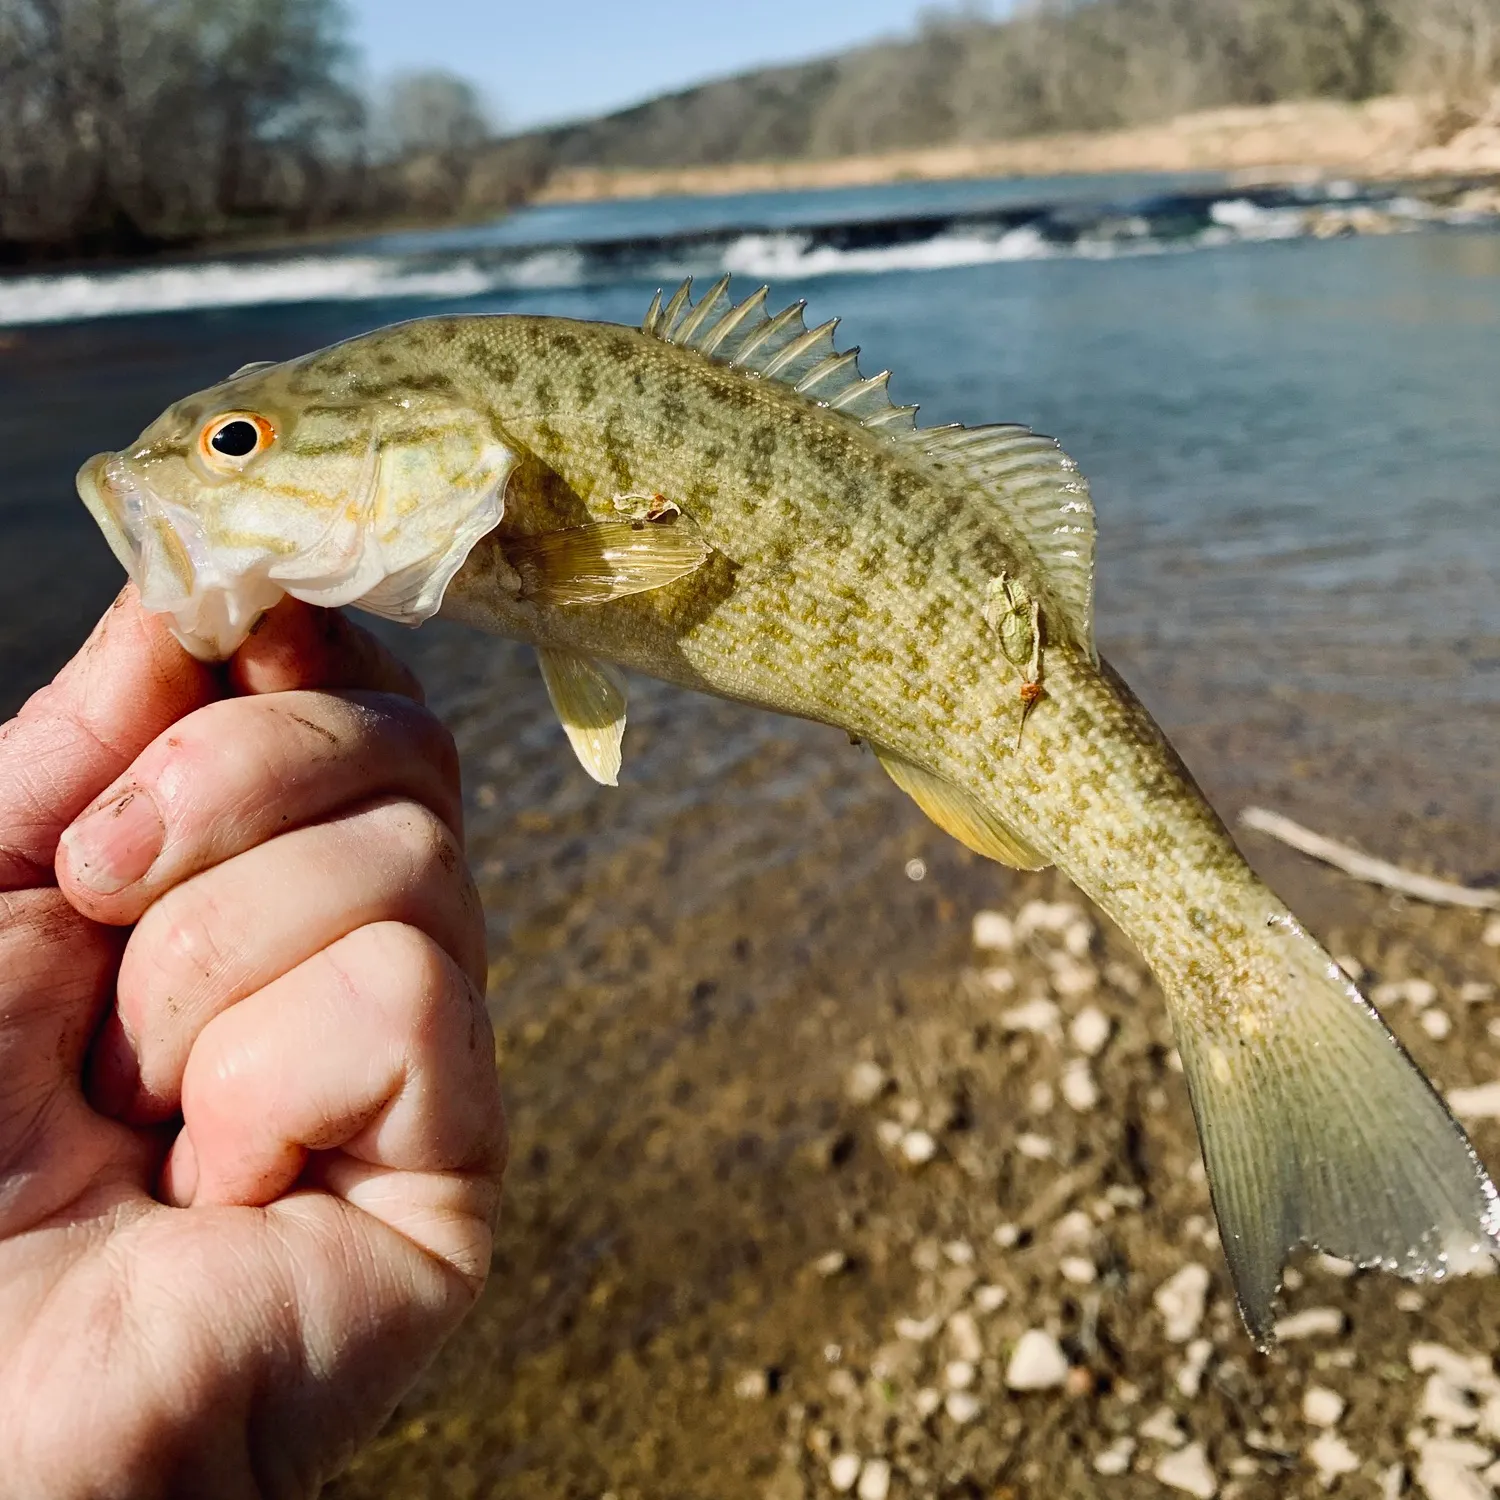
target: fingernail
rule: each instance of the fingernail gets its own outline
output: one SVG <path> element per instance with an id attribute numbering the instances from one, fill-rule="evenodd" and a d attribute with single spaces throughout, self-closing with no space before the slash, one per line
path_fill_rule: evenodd
<path id="1" fill-rule="evenodd" d="M 100 895 L 112 894 L 144 877 L 160 854 L 166 834 L 161 814 L 149 793 L 133 787 L 83 817 L 63 834 L 61 841 L 68 854 L 72 874 L 77 883 Z"/>

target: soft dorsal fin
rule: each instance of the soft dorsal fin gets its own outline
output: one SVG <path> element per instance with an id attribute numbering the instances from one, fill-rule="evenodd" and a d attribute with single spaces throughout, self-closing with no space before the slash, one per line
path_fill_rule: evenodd
<path id="1" fill-rule="evenodd" d="M 896 785 L 911 797 L 928 818 L 972 851 L 1018 870 L 1033 871 L 1045 868 L 1051 862 L 968 794 L 946 780 L 881 747 L 873 747 L 878 760 Z"/>
<path id="2" fill-rule="evenodd" d="M 736 304 L 728 297 L 729 276 L 724 276 L 694 305 L 689 277 L 664 304 L 658 291 L 642 324 L 642 331 L 758 377 L 778 380 L 818 405 L 836 411 L 864 427 L 887 434 L 937 468 L 957 471 L 994 502 L 1011 528 L 1025 540 L 1041 567 L 1048 587 L 1076 639 L 1093 655 L 1094 515 L 1087 482 L 1056 441 L 1018 425 L 916 428 L 916 407 L 895 405 L 888 395 L 889 370 L 865 379 L 858 371 L 858 348 L 839 352 L 833 342 L 837 319 L 808 330 L 801 301 L 772 316 L 766 312 L 767 288 Z"/>

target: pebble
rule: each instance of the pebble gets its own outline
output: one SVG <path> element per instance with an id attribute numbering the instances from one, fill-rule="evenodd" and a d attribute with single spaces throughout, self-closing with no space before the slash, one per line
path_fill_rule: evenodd
<path id="1" fill-rule="evenodd" d="M 875 1130 L 876 1135 L 881 1144 L 888 1149 L 895 1149 L 899 1146 L 906 1132 L 905 1127 L 898 1121 L 887 1119 L 881 1119 L 876 1123 Z"/>
<path id="2" fill-rule="evenodd" d="M 1500 948 L 1500 915 L 1489 919 L 1481 935 L 1481 942 L 1487 946 Z"/>
<path id="3" fill-rule="evenodd" d="M 914 1403 L 919 1419 L 924 1421 L 935 1413 L 943 1403 L 943 1398 L 941 1393 L 935 1389 L 928 1387 L 917 1391 L 914 1399 Z"/>
<path id="4" fill-rule="evenodd" d="M 1377 985 L 1371 990 L 1370 998 L 1377 1006 L 1384 1007 L 1397 1003 L 1404 1002 L 1419 1010 L 1435 1002 L 1438 995 L 1437 986 L 1430 981 L 1418 978 L 1411 978 L 1406 980 L 1390 981 Z"/>
<path id="5" fill-rule="evenodd" d="M 1086 1061 L 1076 1058 L 1068 1062 L 1064 1067 L 1060 1082 L 1060 1089 L 1064 1100 L 1076 1113 L 1088 1113 L 1098 1105 L 1100 1098 L 1098 1086 Z"/>
<path id="6" fill-rule="evenodd" d="M 861 1458 L 855 1453 L 840 1453 L 831 1460 L 828 1471 L 830 1486 L 838 1493 L 847 1493 L 853 1489 L 863 1466 Z"/>
<path id="7" fill-rule="evenodd" d="M 1306 1452 L 1324 1486 L 1330 1486 L 1338 1477 L 1358 1471 L 1360 1465 L 1360 1459 L 1345 1441 L 1332 1432 L 1324 1432 L 1307 1446 Z"/>
<path id="8" fill-rule="evenodd" d="M 1005 1288 L 996 1284 L 991 1283 L 981 1285 L 974 1291 L 974 1306 L 979 1313 L 987 1315 L 999 1310 L 1008 1301 L 1008 1293 Z"/>
<path id="9" fill-rule="evenodd" d="M 1020 1226 L 1014 1223 L 1006 1222 L 997 1226 L 992 1235 L 994 1241 L 1001 1249 L 1009 1249 L 1014 1247 L 1019 1243 L 1022 1233 Z"/>
<path id="10" fill-rule="evenodd" d="M 984 1356 L 983 1344 L 977 1323 L 973 1315 L 967 1312 L 956 1312 L 948 1319 L 947 1333 L 951 1349 L 956 1359 L 976 1363 Z"/>
<path id="11" fill-rule="evenodd" d="M 1452 1021 L 1448 1014 L 1441 1009 L 1428 1009 L 1421 1014 L 1420 1023 L 1425 1033 L 1436 1040 L 1446 1039 L 1452 1031 Z"/>
<path id="12" fill-rule="evenodd" d="M 914 1129 L 903 1135 L 900 1142 L 900 1151 L 904 1160 L 913 1167 L 920 1167 L 932 1161 L 938 1151 L 938 1143 L 930 1133 L 921 1129 Z"/>
<path id="13" fill-rule="evenodd" d="M 765 1399 L 770 1393 L 770 1380 L 768 1372 L 764 1370 L 753 1370 L 743 1374 L 736 1380 L 734 1388 L 736 1395 L 742 1399 L 751 1400 Z"/>
<path id="14" fill-rule="evenodd" d="M 1090 954 L 1095 938 L 1095 929 L 1092 923 L 1085 919 L 1071 923 L 1063 932 L 1063 946 L 1071 956 L 1080 959 L 1086 958 Z"/>
<path id="15" fill-rule="evenodd" d="M 1447 1103 L 1455 1115 L 1464 1120 L 1500 1119 L 1500 1081 L 1487 1084 L 1449 1090 L 1446 1095 Z"/>
<path id="16" fill-rule="evenodd" d="M 1218 1493 L 1218 1481 L 1208 1462 L 1203 1444 L 1195 1442 L 1175 1452 L 1164 1455 L 1157 1463 L 1153 1471 L 1156 1478 L 1164 1485 L 1193 1495 L 1199 1500 L 1210 1500 Z"/>
<path id="17" fill-rule="evenodd" d="M 1186 1435 L 1179 1422 L 1176 1413 L 1168 1406 L 1161 1406 L 1140 1424 L 1137 1429 L 1139 1436 L 1172 1448 L 1180 1448 L 1186 1441 Z"/>
<path id="18" fill-rule="evenodd" d="M 1014 947 L 1016 939 L 1015 927 L 1008 915 L 993 911 L 981 911 L 974 916 L 972 926 L 972 940 L 975 947 L 984 950 L 1008 951 Z"/>
<path id="19" fill-rule="evenodd" d="M 1095 1455 L 1092 1464 L 1095 1471 L 1101 1475 L 1111 1477 L 1122 1475 L 1128 1471 L 1136 1446 L 1134 1439 L 1127 1437 L 1121 1437 Z"/>
<path id="20" fill-rule="evenodd" d="M 1054 1224 L 1050 1233 L 1051 1242 L 1057 1246 L 1084 1244 L 1090 1243 L 1093 1239 L 1095 1231 L 1094 1223 L 1089 1214 L 1082 1210 L 1072 1210 L 1058 1219 Z"/>
<path id="21" fill-rule="evenodd" d="M 1107 1015 L 1097 1007 L 1090 1005 L 1079 1011 L 1069 1026 L 1068 1035 L 1073 1046 L 1087 1057 L 1097 1056 L 1108 1043 L 1113 1029 L 1113 1023 Z"/>
<path id="22" fill-rule="evenodd" d="M 1398 1310 L 1409 1313 L 1417 1313 L 1424 1310 L 1426 1303 L 1424 1295 L 1412 1288 L 1402 1288 L 1395 1293 L 1394 1303 Z"/>
<path id="23" fill-rule="evenodd" d="M 965 1425 L 974 1420 L 982 1411 L 982 1404 L 978 1398 L 969 1391 L 953 1391 L 948 1394 L 943 1403 L 944 1409 L 949 1418 L 959 1425 Z"/>
<path id="24" fill-rule="evenodd" d="M 887 1088 L 889 1081 L 888 1075 L 879 1065 L 871 1061 L 860 1061 L 848 1073 L 845 1086 L 846 1097 L 855 1105 L 867 1105 L 875 1101 Z"/>
<path id="25" fill-rule="evenodd" d="M 996 994 L 1008 994 L 1014 991 L 1016 984 L 1015 974 L 1010 969 L 1002 966 L 997 966 L 984 969 L 979 974 L 979 981 L 987 989 Z"/>
<path id="26" fill-rule="evenodd" d="M 1204 1314 L 1211 1275 L 1205 1266 L 1195 1263 L 1186 1264 L 1158 1287 L 1153 1299 L 1154 1304 L 1164 1321 L 1166 1338 L 1171 1342 L 1184 1344 L 1196 1333 Z"/>
<path id="27" fill-rule="evenodd" d="M 1099 984 L 1099 975 L 1092 965 L 1079 962 L 1062 953 L 1051 965 L 1050 983 L 1054 991 L 1065 998 L 1076 998 L 1097 989 Z"/>
<path id="28" fill-rule="evenodd" d="M 1063 1279 L 1075 1285 L 1089 1285 L 1097 1280 L 1098 1272 L 1094 1262 L 1086 1257 L 1076 1256 L 1065 1256 L 1058 1262 L 1058 1268 Z"/>
<path id="29" fill-rule="evenodd" d="M 1358 1268 L 1353 1261 L 1322 1253 L 1315 1257 L 1314 1263 L 1320 1271 L 1335 1278 L 1346 1279 L 1353 1276 Z"/>
<path id="30" fill-rule="evenodd" d="M 1060 1009 L 1054 1002 L 1042 997 L 1036 997 L 1020 1005 L 1006 1010 L 1000 1017 L 1001 1028 L 1006 1031 L 1036 1034 L 1055 1034 L 1058 1029 Z"/>
<path id="31" fill-rule="evenodd" d="M 871 1458 L 865 1462 L 859 1477 L 856 1493 L 859 1500 L 887 1500 L 890 1491 L 891 1467 L 888 1461 L 878 1458 Z"/>
<path id="32" fill-rule="evenodd" d="M 1415 1478 L 1418 1486 L 1428 1500 L 1492 1500 L 1492 1489 L 1476 1471 L 1489 1461 L 1489 1452 L 1472 1443 L 1434 1439 L 1425 1444 L 1417 1461 Z"/>
<path id="33" fill-rule="evenodd" d="M 1304 1419 L 1312 1425 L 1327 1428 L 1335 1426 L 1339 1421 L 1346 1407 L 1345 1399 L 1336 1392 L 1326 1387 L 1313 1385 L 1307 1388 L 1303 1396 L 1301 1406 Z"/>
<path id="34" fill-rule="evenodd" d="M 843 1250 L 835 1249 L 820 1256 L 813 1263 L 813 1268 L 817 1275 L 826 1279 L 840 1275 L 849 1268 L 850 1262 L 849 1256 Z"/>
<path id="35" fill-rule="evenodd" d="M 972 1264 L 975 1258 L 975 1253 L 972 1246 L 967 1240 L 956 1239 L 946 1242 L 943 1246 L 943 1253 L 952 1265 L 965 1266 Z"/>
<path id="36" fill-rule="evenodd" d="M 1366 972 L 1363 964 L 1355 957 L 1346 954 L 1335 956 L 1335 962 L 1339 968 L 1351 981 L 1357 984 L 1362 980 Z"/>
<path id="37" fill-rule="evenodd" d="M 1005 1383 L 1010 1390 L 1030 1391 L 1054 1388 L 1062 1385 L 1067 1378 L 1068 1361 L 1056 1339 L 1044 1330 L 1033 1328 L 1022 1333 L 1015 1346 L 1005 1372 Z"/>
<path id="38" fill-rule="evenodd" d="M 1326 1307 L 1316 1307 L 1303 1310 L 1277 1320 L 1273 1326 L 1274 1337 L 1278 1340 L 1294 1340 L 1312 1337 L 1338 1335 L 1345 1327 L 1345 1315 L 1338 1309 Z"/>
<path id="39" fill-rule="evenodd" d="M 1418 1341 L 1411 1344 L 1408 1351 L 1408 1359 L 1414 1371 L 1419 1374 L 1437 1373 L 1463 1390 L 1481 1392 L 1500 1388 L 1500 1377 L 1496 1376 L 1488 1358 L 1481 1355 L 1467 1355 L 1435 1342 Z"/>
<path id="40" fill-rule="evenodd" d="M 976 1374 L 975 1364 L 967 1360 L 960 1359 L 948 1362 L 944 1372 L 944 1384 L 951 1390 L 967 1390 L 975 1384 Z"/>
<path id="41" fill-rule="evenodd" d="M 1052 1084 L 1044 1080 L 1040 1080 L 1032 1084 L 1028 1094 L 1028 1111 L 1035 1115 L 1043 1115 L 1051 1111 L 1055 1103 L 1056 1094 Z"/>
<path id="42" fill-rule="evenodd" d="M 1201 1389 L 1203 1377 L 1212 1354 L 1213 1345 L 1209 1339 L 1199 1338 L 1188 1343 L 1185 1358 L 1174 1379 L 1175 1386 L 1182 1395 L 1190 1399 L 1197 1397 Z"/>
<path id="43" fill-rule="evenodd" d="M 1469 1395 L 1467 1387 L 1436 1371 L 1428 1375 L 1418 1413 L 1423 1419 L 1443 1424 L 1452 1429 L 1460 1429 L 1476 1426 L 1480 1411 Z"/>
<path id="44" fill-rule="evenodd" d="M 1460 987 L 1458 997 L 1462 1004 L 1475 1004 L 1488 1002 L 1496 999 L 1496 986 L 1492 983 L 1480 981 L 1465 981 Z"/>
<path id="45" fill-rule="evenodd" d="M 1025 1132 L 1018 1136 L 1015 1143 L 1018 1153 L 1029 1160 L 1048 1160 L 1054 1155 L 1054 1147 L 1052 1141 L 1046 1137 L 1033 1132 Z"/>
<path id="46" fill-rule="evenodd" d="M 1075 904 L 1068 902 L 1053 903 L 1039 900 L 1025 902 L 1020 909 L 1014 923 L 1015 941 L 1023 941 L 1034 933 L 1040 932 L 1054 934 L 1065 933 L 1070 926 L 1077 922 L 1088 922 L 1085 913 Z"/>
<path id="47" fill-rule="evenodd" d="M 940 1326 L 940 1319 L 936 1314 L 924 1319 L 917 1319 L 909 1317 L 897 1318 L 894 1324 L 894 1330 L 898 1337 L 911 1342 L 922 1343 L 929 1341 L 937 1332 Z"/>

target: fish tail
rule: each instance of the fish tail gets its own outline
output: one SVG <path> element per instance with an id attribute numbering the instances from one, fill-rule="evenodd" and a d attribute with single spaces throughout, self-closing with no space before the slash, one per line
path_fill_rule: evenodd
<path id="1" fill-rule="evenodd" d="M 1268 1347 L 1284 1261 L 1299 1244 L 1420 1281 L 1471 1270 L 1500 1253 L 1500 1199 L 1476 1152 L 1440 1097 L 1381 1019 L 1317 943 L 1288 918 L 1273 918 L 1266 935 L 1283 992 L 1226 1019 L 1209 1006 L 1173 1004 L 1176 1029 L 1221 1236 L 1244 1322 L 1260 1348 Z"/>

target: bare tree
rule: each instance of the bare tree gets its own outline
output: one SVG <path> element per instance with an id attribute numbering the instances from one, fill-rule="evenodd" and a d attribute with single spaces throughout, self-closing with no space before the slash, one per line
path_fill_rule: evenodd
<path id="1" fill-rule="evenodd" d="M 423 154 L 451 157 L 470 151 L 495 133 L 493 123 L 478 89 L 468 80 L 444 70 L 430 69 L 399 74 L 388 83 L 375 129 L 383 144 L 395 157 Z"/>

